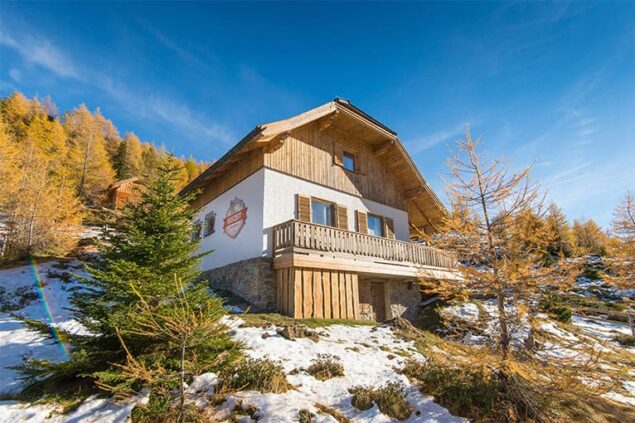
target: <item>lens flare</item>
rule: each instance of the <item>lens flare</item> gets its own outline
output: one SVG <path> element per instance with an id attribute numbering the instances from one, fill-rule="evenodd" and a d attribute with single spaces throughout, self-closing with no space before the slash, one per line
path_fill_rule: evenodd
<path id="1" fill-rule="evenodd" d="M 65 359 L 69 359 L 69 353 L 65 345 L 60 338 L 59 332 L 55 326 L 45 294 L 43 288 L 42 279 L 39 274 L 35 260 L 31 257 L 29 260 L 29 264 L 32 270 L 33 275 L 40 301 L 43 306 L 46 316 L 48 320 L 47 324 L 51 335 L 59 347 Z"/>

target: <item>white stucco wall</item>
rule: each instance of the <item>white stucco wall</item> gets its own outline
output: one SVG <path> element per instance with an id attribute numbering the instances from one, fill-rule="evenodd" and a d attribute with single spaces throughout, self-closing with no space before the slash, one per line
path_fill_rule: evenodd
<path id="1" fill-rule="evenodd" d="M 406 211 L 401 210 L 326 187 L 269 169 L 262 168 L 202 208 L 195 217 L 203 223 L 206 214 L 212 211 L 216 212 L 215 233 L 201 239 L 199 252 L 214 250 L 212 254 L 202 259 L 201 269 L 207 270 L 246 259 L 271 255 L 271 237 L 272 227 L 280 223 L 296 218 L 296 195 L 299 194 L 321 198 L 348 207 L 348 230 L 356 230 L 355 209 L 388 217 L 393 219 L 396 239 L 409 240 L 408 216 Z M 223 231 L 223 221 L 232 200 L 237 197 L 245 202 L 247 209 L 247 217 L 245 225 L 234 240 Z"/>
<path id="2" fill-rule="evenodd" d="M 194 218 L 203 221 L 206 214 L 212 211 L 216 211 L 215 233 L 201 239 L 199 252 L 214 250 L 212 254 L 203 258 L 201 265 L 201 270 L 208 270 L 242 260 L 261 256 L 266 253 L 263 249 L 263 202 L 265 169 L 263 168 L 253 174 L 203 207 Z M 244 227 L 234 240 L 223 231 L 223 219 L 226 215 L 231 201 L 237 197 L 242 200 L 247 208 L 247 216 Z"/>
<path id="3" fill-rule="evenodd" d="M 402 240 L 409 240 L 409 233 L 408 216 L 406 211 L 397 209 L 389 206 L 342 192 L 269 169 L 265 169 L 264 186 L 264 196 L 266 200 L 264 206 L 264 228 L 265 234 L 264 245 L 268 253 L 271 254 L 271 244 L 269 239 L 272 226 L 296 218 L 296 194 L 312 196 L 331 201 L 346 206 L 348 210 L 348 230 L 356 230 L 355 210 L 369 212 L 394 219 L 395 238 Z"/>

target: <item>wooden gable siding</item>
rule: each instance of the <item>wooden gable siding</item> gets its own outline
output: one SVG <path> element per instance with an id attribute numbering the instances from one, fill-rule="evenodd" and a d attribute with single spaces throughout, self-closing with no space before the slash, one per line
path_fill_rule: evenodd
<path id="1" fill-rule="evenodd" d="M 362 140 L 352 135 L 346 135 L 332 127 L 325 130 L 320 130 L 320 123 L 316 122 L 294 130 L 286 138 L 284 142 L 279 144 L 276 149 L 264 153 L 264 166 L 297 177 L 397 208 L 405 210 L 406 204 L 394 177 L 386 164 L 375 157 L 373 144 Z M 362 161 L 362 172 L 358 173 L 347 171 L 341 166 L 334 164 L 334 153 L 338 144 L 356 155 L 358 159 Z"/>
<path id="2" fill-rule="evenodd" d="M 213 200 L 258 170 L 263 167 L 263 153 L 261 149 L 249 151 L 241 160 L 230 164 L 221 172 L 207 183 L 205 185 L 200 195 L 196 197 L 192 204 L 193 208 L 200 208 Z"/>

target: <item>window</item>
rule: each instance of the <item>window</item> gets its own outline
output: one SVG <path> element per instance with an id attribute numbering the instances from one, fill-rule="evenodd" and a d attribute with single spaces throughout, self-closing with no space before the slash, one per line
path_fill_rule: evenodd
<path id="1" fill-rule="evenodd" d="M 199 220 L 195 221 L 192 228 L 191 239 L 192 242 L 201 239 L 202 224 Z"/>
<path id="2" fill-rule="evenodd" d="M 343 160 L 342 160 L 344 168 L 350 171 L 356 171 L 355 155 L 351 153 L 347 152 L 344 152 L 343 155 Z"/>
<path id="3" fill-rule="evenodd" d="M 216 214 L 213 210 L 205 216 L 204 223 L 205 221 L 204 228 L 204 236 L 206 237 L 214 233 L 215 233 L 215 222 Z"/>
<path id="4" fill-rule="evenodd" d="M 383 236 L 383 221 L 382 217 L 374 215 L 368 214 L 367 216 L 368 230 L 368 234 L 374 236 L 380 237 Z"/>
<path id="5" fill-rule="evenodd" d="M 312 223 L 328 226 L 334 226 L 334 209 L 333 204 L 319 200 L 311 199 L 311 209 Z"/>

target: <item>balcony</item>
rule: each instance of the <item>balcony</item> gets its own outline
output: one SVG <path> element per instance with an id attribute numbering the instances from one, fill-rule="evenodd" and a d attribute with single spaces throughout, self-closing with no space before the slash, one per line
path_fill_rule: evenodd
<path id="1" fill-rule="evenodd" d="M 355 272 L 364 275 L 373 275 L 381 277 L 420 277 L 456 279 L 457 258 L 453 253 L 415 243 L 373 236 L 295 220 L 291 220 L 273 227 L 273 247 L 274 269 L 292 267 L 317 268 Z"/>

